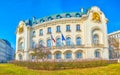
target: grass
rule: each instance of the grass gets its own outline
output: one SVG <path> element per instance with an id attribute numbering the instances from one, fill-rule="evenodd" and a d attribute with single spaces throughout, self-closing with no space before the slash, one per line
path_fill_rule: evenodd
<path id="1" fill-rule="evenodd" d="M 29 69 L 22 67 L 16 66 L 12 64 L 0 64 L 0 75 L 120 75 L 120 64 L 111 64 L 107 66 L 101 67 L 91 68 L 77 69 L 62 70 L 49 71 L 45 70 L 35 70 Z"/>

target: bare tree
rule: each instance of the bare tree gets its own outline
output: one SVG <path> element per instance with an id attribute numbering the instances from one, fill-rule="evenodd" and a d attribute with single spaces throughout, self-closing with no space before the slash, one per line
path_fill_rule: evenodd
<path id="1" fill-rule="evenodd" d="M 43 61 L 45 60 L 43 59 L 47 59 L 48 54 L 50 54 L 50 49 L 49 48 L 42 45 L 41 46 L 37 45 L 38 46 L 34 46 L 36 47 L 32 49 L 33 53 L 30 54 L 35 57 L 36 61 L 40 60 L 39 59 Z"/>
<path id="2" fill-rule="evenodd" d="M 112 55 L 112 58 L 120 58 L 120 46 L 119 48 L 120 42 L 119 44 L 119 39 L 113 38 L 114 37 L 109 37 L 108 40 L 110 48 L 112 49 L 110 54 Z"/>

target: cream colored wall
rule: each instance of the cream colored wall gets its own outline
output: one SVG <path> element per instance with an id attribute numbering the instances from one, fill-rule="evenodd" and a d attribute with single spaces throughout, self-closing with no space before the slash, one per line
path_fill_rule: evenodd
<path id="1" fill-rule="evenodd" d="M 28 60 L 30 59 L 29 56 L 29 52 L 26 51 L 29 51 L 31 49 L 32 41 L 36 42 L 36 44 L 39 44 L 39 40 L 42 39 L 44 42 L 46 47 L 47 45 L 47 39 L 52 37 L 49 35 L 51 34 L 47 34 L 47 28 L 50 27 L 51 27 L 52 31 L 52 34 L 55 39 L 58 37 L 62 38 L 61 37 L 61 33 L 56 33 L 56 26 L 60 26 L 61 31 L 65 37 L 65 39 L 68 35 L 69 36 L 71 37 L 71 41 L 75 44 L 76 44 L 76 37 L 79 36 L 80 36 L 82 40 L 82 44 L 86 46 L 83 48 L 67 49 L 57 49 L 51 50 L 52 55 L 52 59 L 54 59 L 54 54 L 56 51 L 60 51 L 62 54 L 62 59 L 64 59 L 64 55 L 63 53 L 68 50 L 72 51 L 72 57 L 75 58 L 74 52 L 78 50 L 84 51 L 83 52 L 83 58 L 95 58 L 94 55 L 95 50 L 99 49 L 101 53 L 101 57 L 107 59 L 108 59 L 108 49 L 107 32 L 107 28 L 104 14 L 98 9 L 97 8 L 93 8 L 87 13 L 89 14 L 84 15 L 80 18 L 66 18 L 58 19 L 46 22 L 39 24 L 33 25 L 32 27 L 24 25 L 24 32 L 21 34 L 20 35 L 17 31 L 16 37 L 16 60 L 18 60 L 18 56 L 17 55 L 21 53 L 23 55 L 24 59 L 24 60 Z M 101 38 L 99 43 L 104 45 L 104 47 L 98 48 L 93 48 L 92 45 L 92 34 L 91 34 L 93 29 L 96 29 L 97 28 L 101 31 L 98 31 L 94 32 L 99 34 Z M 101 15 L 101 22 L 99 23 L 93 22 L 92 19 L 92 13 L 93 11 L 97 12 L 101 12 L 103 14 L 99 14 Z M 17 42 L 20 37 L 23 37 L 24 38 L 25 48 L 24 52 L 19 52 L 17 51 L 18 49 L 18 42 Z M 76 25 L 79 24 L 80 24 L 80 28 L 81 30 L 80 32 L 76 32 Z M 71 31 L 72 32 L 66 32 L 66 25 L 70 25 Z M 42 29 L 43 29 L 43 36 L 39 36 L 39 30 Z M 36 32 L 36 36 L 34 37 L 32 37 L 32 32 L 34 31 Z M 55 47 L 55 42 L 54 45 Z"/>

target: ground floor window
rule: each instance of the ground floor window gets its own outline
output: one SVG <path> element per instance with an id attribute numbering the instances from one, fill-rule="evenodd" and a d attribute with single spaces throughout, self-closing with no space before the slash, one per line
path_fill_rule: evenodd
<path id="1" fill-rule="evenodd" d="M 83 54 L 82 56 L 82 52 L 77 52 L 76 54 L 76 58 L 82 58 Z"/>
<path id="2" fill-rule="evenodd" d="M 55 56 L 56 59 L 61 59 L 61 53 L 56 53 Z"/>
<path id="3" fill-rule="evenodd" d="M 71 52 L 67 52 L 65 55 L 65 58 L 68 59 L 72 58 L 72 53 Z"/>

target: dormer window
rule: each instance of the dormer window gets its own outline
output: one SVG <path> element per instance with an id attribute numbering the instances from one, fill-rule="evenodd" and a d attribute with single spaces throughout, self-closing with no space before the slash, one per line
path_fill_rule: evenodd
<path id="1" fill-rule="evenodd" d="M 40 23 L 42 23 L 46 20 L 41 19 L 43 20 L 40 20 Z"/>
<path id="2" fill-rule="evenodd" d="M 70 14 L 66 14 L 66 18 L 70 18 L 72 16 Z"/>
<path id="3" fill-rule="evenodd" d="M 52 17 L 48 17 L 48 21 L 53 20 L 53 18 Z"/>
<path id="4" fill-rule="evenodd" d="M 78 13 L 74 16 L 79 17 L 80 17 L 82 16 Z"/>
<path id="5" fill-rule="evenodd" d="M 63 18 L 59 15 L 57 15 L 56 18 L 58 19 Z"/>

